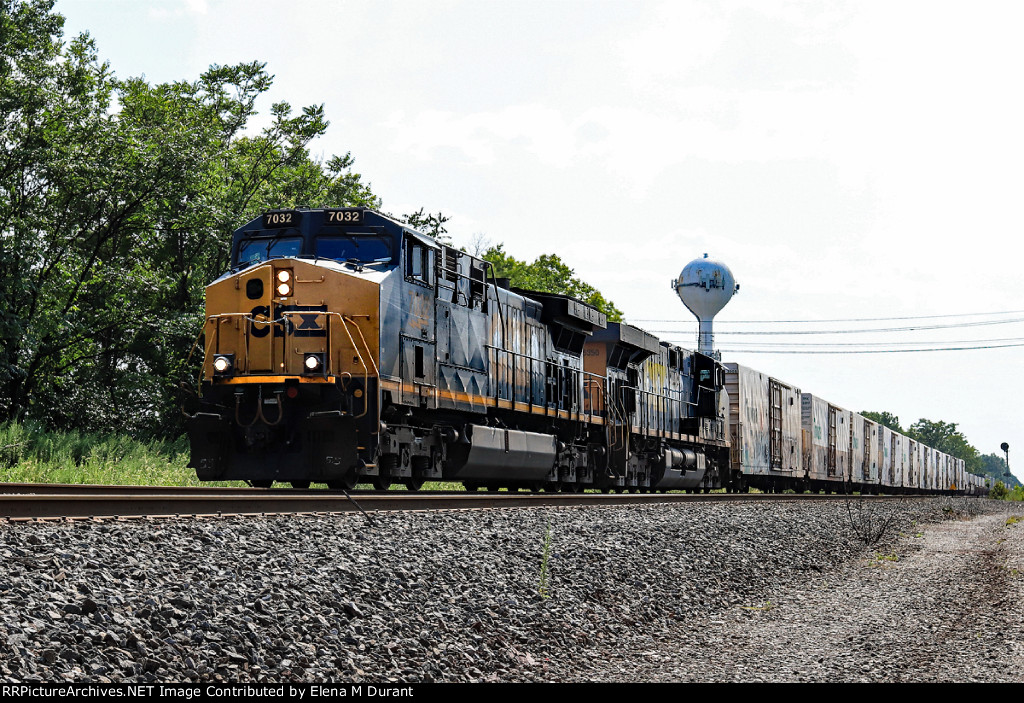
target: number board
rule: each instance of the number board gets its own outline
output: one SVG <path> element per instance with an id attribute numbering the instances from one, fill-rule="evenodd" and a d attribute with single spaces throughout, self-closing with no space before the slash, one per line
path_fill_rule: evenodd
<path id="1" fill-rule="evenodd" d="M 324 224 L 330 225 L 343 224 L 363 224 L 365 208 L 341 208 L 339 209 L 333 209 L 325 210 L 325 217 Z"/>
<path id="2" fill-rule="evenodd" d="M 262 225 L 264 229 L 274 228 L 297 227 L 300 221 L 301 213 L 294 211 L 277 211 L 266 213 L 262 216 Z"/>

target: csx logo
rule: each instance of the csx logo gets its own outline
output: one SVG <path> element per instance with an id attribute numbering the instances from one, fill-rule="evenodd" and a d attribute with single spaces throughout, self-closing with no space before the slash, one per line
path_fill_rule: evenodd
<path id="1" fill-rule="evenodd" d="M 253 337 L 261 338 L 267 336 L 272 326 L 275 338 L 287 336 L 304 337 L 325 337 L 327 333 L 325 328 L 318 323 L 318 318 L 327 311 L 327 305 L 315 306 L 292 305 L 284 306 L 275 306 L 277 320 L 272 324 L 268 322 L 263 324 L 257 323 L 251 323 L 251 333 Z M 250 317 L 262 316 L 271 320 L 270 306 L 256 306 L 251 310 Z"/>

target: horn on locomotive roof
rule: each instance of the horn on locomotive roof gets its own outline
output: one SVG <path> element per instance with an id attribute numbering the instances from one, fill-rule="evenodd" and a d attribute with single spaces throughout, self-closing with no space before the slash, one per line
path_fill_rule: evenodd
<path id="1" fill-rule="evenodd" d="M 706 253 L 703 258 L 693 260 L 684 267 L 678 278 L 672 281 L 672 286 L 684 304 L 699 320 L 698 351 L 703 354 L 719 358 L 718 354 L 714 352 L 713 327 L 713 318 L 729 301 L 739 288 L 731 271 L 724 263 L 710 259 Z"/>

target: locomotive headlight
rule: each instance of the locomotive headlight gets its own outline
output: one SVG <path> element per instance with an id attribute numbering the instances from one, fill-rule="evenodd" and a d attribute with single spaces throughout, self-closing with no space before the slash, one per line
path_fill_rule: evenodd
<path id="1" fill-rule="evenodd" d="M 307 353 L 304 357 L 304 365 L 306 373 L 321 373 L 324 369 L 324 355 L 321 353 Z"/>
<path id="2" fill-rule="evenodd" d="M 221 354 L 214 357 L 213 366 L 215 374 L 216 375 L 222 376 L 230 374 L 233 370 L 233 354 Z"/>
<path id="3" fill-rule="evenodd" d="M 291 295 L 293 290 L 293 272 L 289 269 L 280 269 L 276 271 L 276 291 L 279 297 L 286 297 Z"/>

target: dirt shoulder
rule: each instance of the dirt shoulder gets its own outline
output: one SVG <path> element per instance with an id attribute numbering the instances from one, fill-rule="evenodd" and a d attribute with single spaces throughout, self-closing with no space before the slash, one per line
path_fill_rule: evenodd
<path id="1" fill-rule="evenodd" d="M 835 572 L 820 574 L 761 603 L 746 604 L 688 626 L 676 641 L 617 664 L 606 680 L 650 681 L 893 682 L 1018 682 L 1024 679 L 1024 522 L 1007 521 L 1024 511 L 1020 504 L 1009 504 L 1006 512 L 921 526 Z"/>

